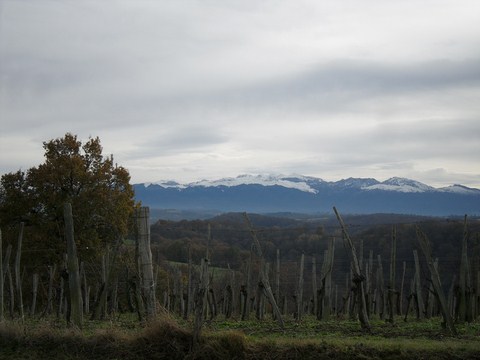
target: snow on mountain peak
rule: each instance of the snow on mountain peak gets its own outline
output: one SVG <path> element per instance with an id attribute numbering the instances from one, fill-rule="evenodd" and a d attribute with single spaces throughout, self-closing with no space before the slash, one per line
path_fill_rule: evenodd
<path id="1" fill-rule="evenodd" d="M 393 177 L 389 179 L 380 183 L 369 186 L 363 187 L 364 190 L 374 190 L 395 191 L 409 193 L 434 191 L 435 188 L 414 180 L 398 177 Z"/>
<path id="2" fill-rule="evenodd" d="M 152 183 L 144 183 L 144 186 L 147 187 L 151 185 L 158 185 L 164 188 L 172 188 L 183 189 L 187 187 L 187 185 L 181 184 L 175 181 L 171 180 L 162 180 Z"/>
<path id="3" fill-rule="evenodd" d="M 144 183 L 143 185 L 147 187 L 152 184 L 160 186 L 164 188 L 173 188 L 179 190 L 194 187 L 217 187 L 219 186 L 232 187 L 243 185 L 279 186 L 315 194 L 327 188 L 346 189 L 354 189 L 370 191 L 374 190 L 391 191 L 406 193 L 439 192 L 445 192 L 461 194 L 476 194 L 480 193 L 480 189 L 470 188 L 457 184 L 450 186 L 437 189 L 417 181 L 400 177 L 393 177 L 382 182 L 372 178 L 348 178 L 333 182 L 328 182 L 318 178 L 294 174 L 288 176 L 275 174 L 244 174 L 236 177 L 230 177 L 214 180 L 203 180 L 185 184 L 181 184 L 175 181 L 160 181 L 153 183 Z"/>
<path id="4" fill-rule="evenodd" d="M 344 179 L 334 182 L 335 185 L 338 186 L 345 188 L 352 188 L 363 189 L 367 187 L 379 184 L 380 183 L 376 180 L 372 178 L 357 178 L 349 177 L 351 178 Z"/>
<path id="5" fill-rule="evenodd" d="M 208 180 L 204 180 L 189 184 L 189 186 L 197 186 L 210 187 L 223 186 L 230 187 L 242 185 L 251 185 L 253 184 L 265 186 L 282 186 L 282 187 L 295 189 L 306 192 L 315 193 L 318 192 L 306 183 L 307 177 L 302 178 L 294 176 L 288 177 L 281 175 L 254 175 L 244 174 L 233 178 L 230 177 L 212 181 Z"/>

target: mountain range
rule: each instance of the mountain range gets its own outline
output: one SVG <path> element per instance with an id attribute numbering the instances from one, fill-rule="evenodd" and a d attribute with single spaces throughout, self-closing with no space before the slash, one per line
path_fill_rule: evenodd
<path id="1" fill-rule="evenodd" d="M 332 182 L 313 177 L 298 175 L 283 176 L 279 175 L 241 175 L 234 178 L 225 178 L 211 181 L 207 180 L 184 184 L 173 181 L 163 181 L 134 185 L 136 200 L 141 201 L 144 206 L 149 206 L 154 209 L 174 209 L 179 210 L 228 212 L 243 211 L 261 213 L 290 212 L 305 213 L 318 213 L 331 212 L 334 205 L 343 213 L 358 214 L 387 213 L 441 216 L 469 214 L 473 215 L 480 214 L 480 190 L 457 184 L 448 187 L 436 188 L 411 179 L 394 177 L 382 182 L 372 178 L 350 178 Z"/>

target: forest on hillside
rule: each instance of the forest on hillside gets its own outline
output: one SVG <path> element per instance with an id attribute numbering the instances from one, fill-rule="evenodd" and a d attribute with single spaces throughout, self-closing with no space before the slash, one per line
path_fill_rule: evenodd
<path id="1" fill-rule="evenodd" d="M 416 234 L 417 227 L 427 234 L 432 245 L 432 255 L 440 260 L 439 272 L 445 275 L 445 286 L 450 283 L 452 275 L 458 272 L 461 255 L 461 245 L 464 234 L 464 224 L 462 218 L 429 218 L 410 215 L 397 215 L 379 214 L 367 215 L 345 216 L 349 231 L 356 246 L 359 257 L 367 261 L 372 255 L 376 264 L 379 255 L 385 261 L 389 259 L 392 230 L 395 225 L 397 240 L 397 273 L 401 273 L 405 261 L 407 277 L 414 274 L 414 259 L 412 250 L 420 250 Z M 187 262 L 189 250 L 194 262 L 199 263 L 205 252 L 209 230 L 211 238 L 209 248 L 212 265 L 224 268 L 243 269 L 248 260 L 252 243 L 252 237 L 241 213 L 228 213 L 208 220 L 178 221 L 159 220 L 151 226 L 152 250 L 159 259 L 183 263 Z M 263 249 L 267 262 L 274 263 L 278 248 L 285 269 L 291 269 L 285 271 L 286 287 L 294 288 L 298 263 L 303 253 L 309 259 L 316 257 L 321 261 L 330 241 L 334 238 L 335 244 L 334 279 L 336 283 L 343 283 L 343 274 L 348 273 L 351 261 L 336 219 L 327 216 L 311 220 L 257 215 L 250 215 Z M 474 260 L 480 256 L 480 219 L 470 217 L 468 225 L 468 235 L 469 252 Z M 471 268 L 473 275 L 479 266 L 472 261 Z M 306 273 L 309 274 L 310 263 L 307 259 Z"/>

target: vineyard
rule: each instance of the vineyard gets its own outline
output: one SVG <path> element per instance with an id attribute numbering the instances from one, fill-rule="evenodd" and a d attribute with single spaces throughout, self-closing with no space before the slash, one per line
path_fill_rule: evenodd
<path id="1" fill-rule="evenodd" d="M 308 237 L 306 227 L 300 239 L 309 239 L 292 262 L 292 253 L 285 259 L 279 249 L 263 240 L 283 232 L 277 228 L 269 235 L 245 214 L 239 214 L 243 221 L 242 236 L 246 245 L 238 261 L 229 263 L 218 254 L 229 249 L 214 239 L 221 234 L 207 222 L 194 230 L 205 240 L 202 247 L 193 241 L 185 243 L 184 258 L 169 259 L 162 255 L 162 246 L 158 241 L 152 242 L 151 230 L 163 223 L 151 227 L 149 209 L 141 206 L 134 214 L 132 234 L 99 251 L 98 261 L 82 261 L 76 244 L 72 208 L 67 202 L 64 207 L 65 247 L 57 262 L 41 266 L 35 259 L 36 250 L 22 247 L 29 228 L 19 222 L 17 243 L 0 244 L 0 320 L 2 324 L 2 357 L 116 358 L 123 355 L 135 358 L 213 358 L 326 358 L 335 357 L 354 358 L 361 353 L 366 358 L 390 357 L 407 358 L 418 352 L 426 357 L 444 357 L 476 358 L 480 347 L 480 253 L 477 222 L 469 223 L 467 216 L 457 223 L 459 257 L 455 260 L 450 253 L 444 263 L 431 250 L 439 250 L 439 244 L 431 244 L 428 233 L 418 224 L 409 224 L 410 234 L 414 231 L 414 245 L 409 250 L 403 234 L 394 224 L 390 229 L 389 239 L 383 239 L 381 248 L 356 234 L 352 236 L 340 213 L 334 208 L 338 224 Z M 313 244 L 319 253 L 309 253 Z"/>

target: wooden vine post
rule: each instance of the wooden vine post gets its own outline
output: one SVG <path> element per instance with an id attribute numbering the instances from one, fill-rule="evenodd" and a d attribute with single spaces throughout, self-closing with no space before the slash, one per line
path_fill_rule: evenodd
<path id="1" fill-rule="evenodd" d="M 250 252 L 246 270 L 246 282 L 241 291 L 243 299 L 242 300 L 242 311 L 241 320 L 243 321 L 248 319 L 250 311 L 250 297 L 252 293 L 251 279 L 252 275 L 253 257 L 253 243 L 250 248 Z"/>
<path id="2" fill-rule="evenodd" d="M 137 228 L 137 240 L 139 260 L 139 265 L 141 280 L 142 295 L 145 300 L 145 307 L 146 317 L 148 321 L 153 320 L 156 315 L 156 308 L 155 285 L 153 270 L 152 255 L 150 245 L 150 222 L 149 207 L 141 207 L 136 210 L 135 216 Z"/>
<path id="3" fill-rule="evenodd" d="M 14 272 L 15 274 L 15 286 L 17 291 L 18 303 L 18 307 L 21 320 L 23 321 L 24 319 L 23 299 L 22 292 L 21 276 L 20 269 L 21 256 L 23 236 L 24 230 L 24 224 L 25 223 L 21 222 L 17 244 L 17 250 L 15 260 Z"/>
<path id="4" fill-rule="evenodd" d="M 184 319 L 188 319 L 190 315 L 192 310 L 193 300 L 193 295 L 192 297 L 193 291 L 193 266 L 192 259 L 191 244 L 189 244 L 188 249 L 188 275 L 187 296 L 187 301 L 185 314 Z"/>
<path id="5" fill-rule="evenodd" d="M 331 310 L 331 296 L 332 286 L 331 275 L 333 267 L 334 252 L 335 244 L 335 240 L 336 239 L 332 238 L 329 244 L 328 249 L 324 251 L 324 257 L 321 270 L 320 283 L 320 287 L 317 291 L 317 311 L 316 316 L 318 320 L 326 319 L 330 316 Z"/>
<path id="6" fill-rule="evenodd" d="M 67 243 L 68 269 L 68 281 L 71 305 L 71 323 L 75 326 L 81 329 L 83 321 L 83 305 L 81 289 L 81 281 L 79 271 L 79 265 L 77 255 L 77 251 L 74 239 L 74 227 L 73 222 L 72 207 L 70 203 L 64 203 L 65 234 Z"/>
<path id="7" fill-rule="evenodd" d="M 403 313 L 403 307 L 404 287 L 406 270 L 406 261 L 403 261 L 403 268 L 401 281 L 399 294 L 398 299 L 397 314 L 401 316 Z"/>
<path id="8" fill-rule="evenodd" d="M 389 318 L 389 322 L 394 323 L 394 317 L 395 313 L 394 308 L 395 301 L 394 300 L 396 292 L 395 287 L 396 289 L 396 246 L 397 240 L 396 235 L 397 234 L 395 225 L 392 229 L 392 242 L 391 246 L 390 269 L 390 281 L 388 291 Z"/>
<path id="9" fill-rule="evenodd" d="M 91 319 L 102 319 L 106 318 L 107 314 L 108 306 L 108 296 L 111 285 L 113 281 L 114 273 L 114 268 L 116 263 L 117 255 L 121 246 L 123 238 L 119 237 L 114 247 L 112 256 L 110 258 L 110 253 L 107 248 L 107 252 L 102 258 L 102 283 L 100 291 L 98 295 L 98 299 L 95 305 L 94 309 L 92 313 Z M 113 307 L 115 306 L 115 301 L 112 301 Z M 87 293 L 87 289 L 85 285 L 85 290 Z"/>
<path id="10" fill-rule="evenodd" d="M 304 280 L 304 260 L 305 256 L 302 252 L 300 263 L 299 275 L 297 291 L 297 321 L 301 321 L 303 314 L 303 302 Z"/>
<path id="11" fill-rule="evenodd" d="M 318 305 L 317 282 L 316 260 L 315 256 L 312 256 L 312 283 L 313 303 L 313 308 L 312 310 L 314 315 L 317 315 L 318 309 Z"/>
<path id="12" fill-rule="evenodd" d="M 380 253 L 379 255 L 377 255 L 378 266 L 377 271 L 377 298 L 376 302 L 377 308 L 380 318 L 380 319 L 384 319 L 385 311 L 386 307 L 386 303 L 384 287 L 384 280 L 382 260 Z"/>
<path id="13" fill-rule="evenodd" d="M 208 228 L 207 246 L 206 253 L 206 257 L 201 259 L 200 273 L 199 284 L 194 296 L 195 314 L 193 328 L 193 347 L 195 348 L 199 343 L 202 326 L 203 326 L 205 309 L 207 302 L 208 297 L 209 281 L 209 269 L 208 271 L 209 264 L 209 247 L 211 232 L 209 223 Z"/>
<path id="14" fill-rule="evenodd" d="M 415 273 L 415 291 L 417 307 L 417 318 L 423 318 L 425 314 L 425 308 L 422 293 L 422 289 L 420 275 L 420 268 L 417 250 L 413 250 L 415 265 L 416 272 Z"/>
<path id="15" fill-rule="evenodd" d="M 458 334 L 455 328 L 453 319 L 449 310 L 447 302 L 443 291 L 439 274 L 431 254 L 431 248 L 429 240 L 425 234 L 417 227 L 416 231 L 418 240 L 423 253 L 426 259 L 428 268 L 430 272 L 432 284 L 434 288 L 435 294 L 439 302 L 441 310 L 445 325 L 452 335 Z"/>
<path id="16" fill-rule="evenodd" d="M 357 256 L 355 247 L 347 231 L 343 220 L 335 207 L 333 209 L 342 229 L 344 237 L 348 244 L 350 251 L 352 259 L 353 281 L 357 286 L 358 292 L 358 313 L 361 326 L 363 330 L 370 331 L 371 329 L 367 312 L 366 305 L 364 288 L 363 284 L 364 276 L 362 275 Z"/>
<path id="17" fill-rule="evenodd" d="M 275 280 L 275 284 L 276 286 L 275 297 L 278 305 L 280 302 L 280 251 L 277 247 L 276 252 L 276 261 Z"/>
<path id="18" fill-rule="evenodd" d="M 279 325 L 283 330 L 284 324 L 283 319 L 272 291 L 270 285 L 267 273 L 265 271 L 265 262 L 261 248 L 260 243 L 253 228 L 247 213 L 243 213 L 248 226 L 254 242 L 257 255 L 260 260 L 260 280 L 262 284 L 272 306 L 275 317 Z"/>
<path id="19" fill-rule="evenodd" d="M 325 270 L 322 275 L 325 278 L 321 280 L 325 285 L 324 309 L 323 313 L 326 319 L 330 318 L 332 307 L 332 275 L 334 258 L 335 248 L 335 238 L 331 238 L 329 245 L 328 245 L 326 261 L 327 263 Z"/>
<path id="20" fill-rule="evenodd" d="M 51 314 L 53 311 L 53 302 L 54 282 L 54 277 L 56 270 L 56 263 L 54 266 L 50 266 L 48 267 L 49 281 L 48 290 L 47 301 L 47 305 L 45 311 L 47 314 Z"/>
<path id="21" fill-rule="evenodd" d="M 458 322 L 462 323 L 470 319 L 467 312 L 467 307 L 468 301 L 467 301 L 470 284 L 469 285 L 468 263 L 467 246 L 468 232 L 467 219 L 467 215 L 465 215 L 464 220 L 464 227 L 462 243 L 462 247 L 460 267 L 459 281 L 458 316 Z"/>

